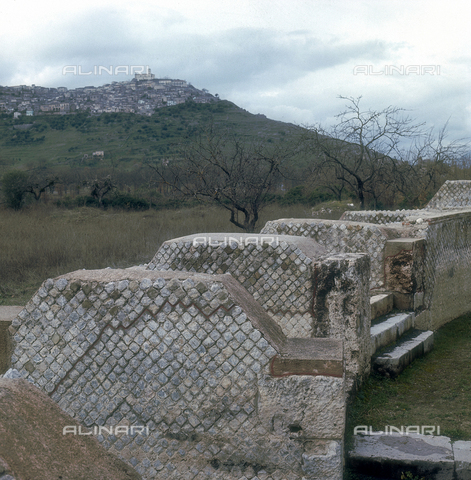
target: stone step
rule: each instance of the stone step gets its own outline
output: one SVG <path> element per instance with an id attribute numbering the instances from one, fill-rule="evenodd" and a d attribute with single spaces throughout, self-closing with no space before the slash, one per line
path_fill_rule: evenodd
<path id="1" fill-rule="evenodd" d="M 370 332 L 371 340 L 371 355 L 374 355 L 379 349 L 397 341 L 400 336 L 410 329 L 414 327 L 415 315 L 411 312 L 405 312 L 398 314 L 393 314 L 386 317 L 379 322 L 371 326 Z"/>
<path id="2" fill-rule="evenodd" d="M 391 312 L 393 305 L 394 297 L 392 293 L 383 293 L 370 297 L 371 315 L 371 320 L 374 320 L 378 318 Z"/>
<path id="3" fill-rule="evenodd" d="M 11 356 L 11 341 L 8 329 L 13 319 L 25 308 L 21 306 L 0 306 L 0 374 L 2 374 L 9 368 Z"/>
<path id="4" fill-rule="evenodd" d="M 0 321 L 12 322 L 11 321 L 25 308 L 22 306 L 0 306 Z"/>
<path id="5" fill-rule="evenodd" d="M 433 331 L 423 331 L 412 329 L 402 336 L 398 342 L 382 350 L 373 357 L 373 369 L 377 372 L 386 376 L 395 377 L 401 373 L 413 360 L 422 356 L 430 351 L 433 346 Z"/>
<path id="6" fill-rule="evenodd" d="M 403 472 L 409 472 L 416 478 L 425 478 L 429 480 L 449 480 L 453 478 L 468 479 L 469 469 L 469 446 L 471 442 L 460 442 L 468 444 L 455 453 L 455 449 L 448 437 L 429 435 L 411 434 L 403 435 L 395 433 L 382 434 L 380 432 L 372 435 L 354 435 L 353 440 L 353 447 L 348 453 L 347 465 L 362 479 L 362 474 L 367 474 L 368 478 L 393 479 L 400 479 Z M 454 470 L 460 470 L 461 475 L 454 477 Z"/>

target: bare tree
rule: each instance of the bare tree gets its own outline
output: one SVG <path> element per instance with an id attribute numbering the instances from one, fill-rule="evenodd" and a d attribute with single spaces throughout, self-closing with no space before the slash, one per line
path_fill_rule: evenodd
<path id="1" fill-rule="evenodd" d="M 319 187 L 334 195 L 339 202 L 345 194 L 350 195 L 350 191 L 346 182 L 342 180 L 342 176 L 340 167 L 333 165 L 328 169 L 323 161 L 311 161 L 305 171 L 305 181 L 308 185 L 319 188 Z"/>
<path id="2" fill-rule="evenodd" d="M 27 189 L 26 191 L 34 196 L 35 200 L 39 201 L 43 193 L 47 191 L 48 189 L 52 190 L 57 181 L 57 177 L 53 178 L 49 176 L 41 177 L 43 178 L 39 178 L 35 175 L 30 177 Z"/>
<path id="3" fill-rule="evenodd" d="M 278 145 L 273 143 L 248 145 L 237 138 L 215 133 L 213 129 L 208 129 L 194 141 L 184 146 L 176 158 L 147 162 L 159 178 L 182 196 L 218 204 L 230 212 L 230 223 L 248 232 L 254 232 L 261 210 L 270 202 L 270 195 L 280 184 L 285 166 L 292 157 L 293 151 L 286 141 Z"/>
<path id="4" fill-rule="evenodd" d="M 397 189 L 408 199 L 411 204 L 423 204 L 443 183 L 452 173 L 452 167 L 458 163 L 462 164 L 469 149 L 469 143 L 464 138 L 453 141 L 447 141 L 447 132 L 448 122 L 435 134 L 433 129 L 424 132 L 413 144 L 399 152 L 392 161 L 394 173 L 391 177 Z M 463 170 L 459 174 L 462 179 Z"/>
<path id="5" fill-rule="evenodd" d="M 20 170 L 14 170 L 3 174 L 2 181 L 3 192 L 7 205 L 18 210 L 23 206 L 27 198 L 27 194 L 31 193 L 34 197 L 36 201 L 40 200 L 42 194 L 48 189 L 52 189 L 57 179 L 38 173 L 28 175 L 28 173 Z"/>
<path id="6" fill-rule="evenodd" d="M 108 193 L 116 188 L 116 186 L 112 179 L 110 175 L 103 178 L 96 178 L 93 180 L 86 183 L 90 188 L 90 195 L 98 201 L 100 207 L 104 206 L 103 205 L 103 199 Z"/>
<path id="7" fill-rule="evenodd" d="M 337 115 L 338 123 L 330 129 L 325 129 L 319 126 L 311 127 L 306 138 L 309 149 L 316 157 L 319 168 L 331 170 L 340 184 L 345 183 L 355 192 L 360 204 L 360 209 L 365 207 L 365 193 L 370 192 L 377 201 L 381 194 L 377 186 L 383 182 L 385 177 L 391 168 L 391 160 L 400 150 L 401 142 L 405 140 L 411 141 L 423 134 L 422 128 L 424 124 L 416 123 L 404 113 L 403 109 L 390 106 L 380 111 L 364 110 L 359 106 L 361 98 L 341 97 L 340 98 L 347 101 L 346 110 Z"/>

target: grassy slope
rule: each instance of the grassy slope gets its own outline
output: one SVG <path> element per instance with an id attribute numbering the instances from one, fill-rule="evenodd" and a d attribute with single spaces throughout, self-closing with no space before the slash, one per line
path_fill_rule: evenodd
<path id="1" fill-rule="evenodd" d="M 435 333 L 434 349 L 424 357 L 415 361 L 395 380 L 380 378 L 372 376 L 363 387 L 350 407 L 348 418 L 347 436 L 352 435 L 354 426 L 359 425 L 373 426 L 373 430 L 384 430 L 385 425 L 391 425 L 399 428 L 403 426 L 439 426 L 441 435 L 449 436 L 453 439 L 471 440 L 471 371 L 469 367 L 471 360 L 471 313 L 445 325 Z"/>
<path id="2" fill-rule="evenodd" d="M 11 119 L 0 119 L 0 172 L 13 166 L 18 167 L 39 162 L 53 167 L 59 165 L 96 166 L 92 159 L 83 163 L 81 159 L 85 153 L 91 157 L 92 151 L 105 150 L 105 159 L 119 163 L 121 168 L 127 168 L 146 157 L 155 155 L 170 154 L 175 145 L 197 127 L 211 122 L 248 141 L 258 139 L 277 141 L 289 137 L 290 133 L 302 130 L 293 125 L 268 119 L 261 115 L 254 115 L 227 101 L 222 101 L 214 104 L 192 105 L 182 105 L 160 109 L 150 117 L 140 115 L 120 113 L 89 117 L 82 125 L 71 126 L 74 115 L 66 115 L 64 129 L 57 129 L 58 116 L 24 117 L 21 122 L 34 122 L 34 127 L 29 130 L 34 139 L 45 135 L 45 142 L 26 145 L 11 145 L 11 138 L 19 132 L 13 128 Z"/>

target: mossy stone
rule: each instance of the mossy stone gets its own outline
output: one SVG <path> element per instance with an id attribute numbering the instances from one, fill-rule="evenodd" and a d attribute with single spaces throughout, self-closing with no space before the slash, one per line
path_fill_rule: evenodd
<path id="1" fill-rule="evenodd" d="M 121 297 L 121 293 L 118 291 L 116 290 L 111 293 L 110 298 L 113 298 L 111 299 L 116 300 Z"/>
<path id="2" fill-rule="evenodd" d="M 91 308 L 93 305 L 93 304 L 89 299 L 85 299 L 82 303 L 82 307 L 85 309 Z"/>

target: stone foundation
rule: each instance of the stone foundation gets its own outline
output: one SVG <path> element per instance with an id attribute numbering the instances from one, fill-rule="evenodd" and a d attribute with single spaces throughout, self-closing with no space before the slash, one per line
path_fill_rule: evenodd
<path id="1" fill-rule="evenodd" d="M 101 426 L 107 428 L 141 426 L 148 430 L 132 434 L 108 433 L 103 429 L 97 437 L 104 447 L 134 467 L 143 478 L 216 479 L 264 478 L 269 479 L 326 479 L 323 464 L 333 479 L 341 479 L 343 438 L 345 418 L 345 380 L 342 342 L 334 339 L 288 339 L 277 324 L 240 284 L 229 275 L 206 275 L 177 272 L 146 271 L 141 269 L 80 271 L 46 281 L 11 326 L 15 347 L 11 365 L 25 378 L 49 394 L 59 406 L 91 431 Z"/>
<path id="2" fill-rule="evenodd" d="M 325 248 L 312 239 L 289 235 L 247 234 L 219 234 L 213 233 L 186 236 L 165 242 L 148 265 L 148 270 L 171 271 L 184 271 L 215 274 L 230 273 L 261 305 L 280 327 L 286 336 L 292 338 L 334 338 L 344 341 L 345 356 L 349 390 L 369 374 L 370 364 L 370 350 L 364 346 L 368 344 L 370 323 L 370 308 L 368 298 L 370 262 L 365 254 L 348 254 L 328 255 Z"/>
<path id="3" fill-rule="evenodd" d="M 412 212 L 349 212 L 349 220 L 285 219 L 267 223 L 260 235 L 202 234 L 166 241 L 146 269 L 79 271 L 46 281 L 8 328 L 13 338 L 12 367 L 53 399 L 109 451 L 132 465 L 143 478 L 304 480 L 342 479 L 346 398 L 370 371 L 370 292 L 391 291 L 396 307 L 414 310 L 418 328 L 434 329 L 471 309 L 471 227 L 470 182 L 447 183 L 426 209 Z M 0 327 L 0 339 L 7 350 L 9 340 Z M 6 353 L 2 370 L 10 363 Z"/>

